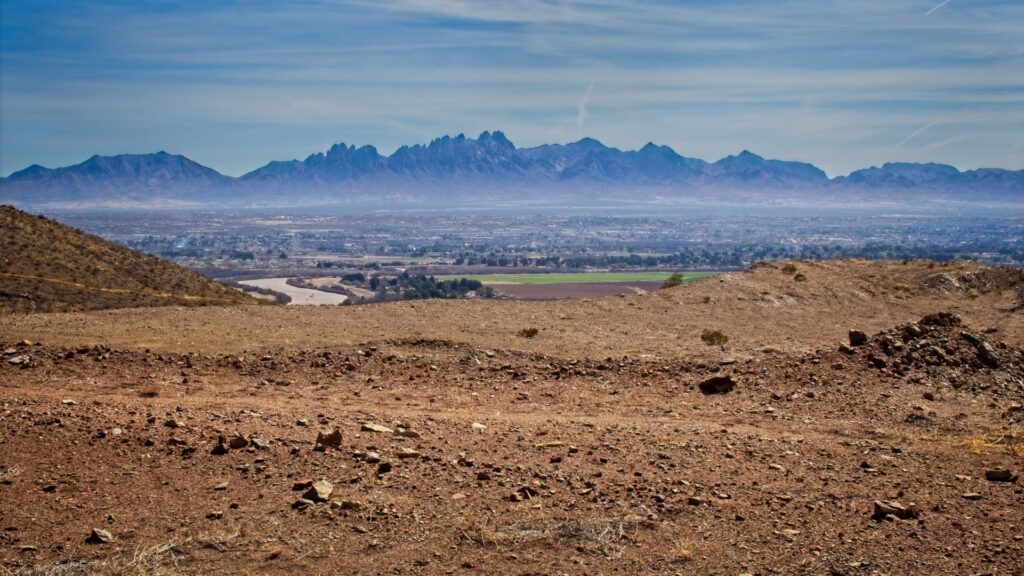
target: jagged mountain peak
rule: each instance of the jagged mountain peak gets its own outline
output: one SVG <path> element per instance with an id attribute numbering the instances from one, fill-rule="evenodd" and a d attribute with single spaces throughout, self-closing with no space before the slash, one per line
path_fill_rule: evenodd
<path id="1" fill-rule="evenodd" d="M 709 201 L 785 196 L 816 198 L 852 194 L 883 196 L 896 189 L 905 197 L 933 194 L 976 201 L 988 199 L 1019 202 L 1024 195 L 1024 171 L 981 169 L 962 172 L 949 165 L 891 162 L 832 179 L 816 166 L 802 162 L 767 159 L 747 149 L 710 163 L 681 155 L 669 146 L 649 142 L 636 150 L 619 150 L 588 136 L 569 143 L 517 148 L 501 130 L 484 131 L 474 138 L 460 134 L 437 137 L 424 144 L 400 147 L 387 157 L 370 145 L 357 146 L 340 142 L 300 160 L 274 161 L 237 179 L 226 177 L 181 155 L 160 151 L 155 153 L 94 156 L 79 164 L 52 169 L 34 164 L 0 180 L 0 200 L 22 203 L 136 201 L 223 203 L 307 203 L 478 202 L 482 192 L 492 199 L 565 198 L 564 202 L 592 202 L 595 197 L 611 197 L 643 202 L 650 198 L 698 198 Z"/>

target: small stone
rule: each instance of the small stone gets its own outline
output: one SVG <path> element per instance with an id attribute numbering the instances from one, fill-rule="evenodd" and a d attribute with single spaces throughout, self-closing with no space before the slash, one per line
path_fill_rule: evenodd
<path id="1" fill-rule="evenodd" d="M 935 401 L 935 394 L 929 391 L 927 391 L 922 394 L 923 399 L 924 399 L 928 401 Z"/>
<path id="2" fill-rule="evenodd" d="M 394 433 L 397 436 L 407 438 L 412 438 L 416 439 L 421 438 L 421 435 L 417 432 L 413 430 L 401 427 L 398 427 Z"/>
<path id="3" fill-rule="evenodd" d="M 249 443 L 244 437 L 240 435 L 236 435 L 228 441 L 228 447 L 232 449 L 241 449 L 247 447 Z"/>
<path id="4" fill-rule="evenodd" d="M 257 449 L 261 450 L 265 450 L 269 448 L 269 445 L 267 441 L 253 435 L 250 439 L 250 443 Z"/>
<path id="5" fill-rule="evenodd" d="M 378 465 L 377 474 L 380 475 L 391 472 L 393 467 L 391 463 L 387 462 L 382 462 Z"/>
<path id="6" fill-rule="evenodd" d="M 509 496 L 509 500 L 513 502 L 519 502 L 537 497 L 540 494 L 535 490 L 528 486 L 523 486 Z"/>
<path id="7" fill-rule="evenodd" d="M 482 431 L 487 429 L 487 425 L 477 422 L 473 422 L 471 426 L 472 426 L 472 429 L 478 431 Z"/>
<path id="8" fill-rule="evenodd" d="M 206 519 L 211 520 L 216 520 L 223 519 L 224 515 L 224 511 L 211 511 L 206 515 Z"/>
<path id="9" fill-rule="evenodd" d="M 303 510 L 315 504 L 313 501 L 304 498 L 300 498 L 292 504 L 292 508 L 298 510 Z"/>
<path id="10" fill-rule="evenodd" d="M 379 453 L 374 451 L 367 451 L 364 458 L 367 463 L 372 464 L 377 464 L 381 462 L 381 457 Z"/>
<path id="11" fill-rule="evenodd" d="M 699 506 L 703 504 L 703 500 L 700 498 L 695 496 L 691 496 L 687 498 L 687 504 L 691 506 Z"/>
<path id="12" fill-rule="evenodd" d="M 361 431 L 382 433 L 386 433 L 390 434 L 394 432 L 392 429 L 382 425 L 377 424 L 370 422 L 364 422 L 361 426 Z"/>
<path id="13" fill-rule="evenodd" d="M 402 459 L 412 458 L 416 458 L 420 457 L 420 453 L 414 449 L 408 448 L 402 448 L 398 454 L 398 457 Z"/>
<path id="14" fill-rule="evenodd" d="M 16 366 L 24 366 L 29 364 L 31 360 L 28 355 L 20 355 L 7 359 L 8 364 Z"/>
<path id="15" fill-rule="evenodd" d="M 61 401 L 62 405 L 68 406 L 72 406 L 77 405 L 77 401 L 70 399 L 64 399 Z"/>
<path id="16" fill-rule="evenodd" d="M 219 436 L 218 440 L 214 447 L 212 448 L 210 453 L 213 455 L 224 455 L 228 453 L 229 449 L 228 445 L 224 436 Z"/>
<path id="17" fill-rule="evenodd" d="M 313 484 L 314 481 L 311 479 L 302 479 L 294 482 L 292 488 L 293 491 L 304 490 L 310 488 Z"/>
<path id="18" fill-rule="evenodd" d="M 461 500 L 466 498 L 466 495 L 462 493 L 456 493 L 452 495 L 451 499 L 454 500 Z"/>
<path id="19" fill-rule="evenodd" d="M 164 422 L 164 426 L 172 429 L 183 428 L 186 426 L 184 422 L 174 419 L 170 419 Z"/>
<path id="20" fill-rule="evenodd" d="M 700 391 L 706 395 L 717 394 L 723 394 L 732 391 L 735 387 L 736 383 L 730 375 L 719 375 L 708 378 L 699 384 Z"/>
<path id="21" fill-rule="evenodd" d="M 352 500 L 335 500 L 331 502 L 331 507 L 336 509 L 358 511 L 366 509 L 366 505 L 361 502 Z"/>
<path id="22" fill-rule="evenodd" d="M 324 452 L 329 447 L 340 449 L 342 442 L 342 432 L 337 428 L 329 432 L 318 432 L 314 449 L 316 451 Z"/>
<path id="23" fill-rule="evenodd" d="M 328 500 L 333 491 L 333 485 L 329 482 L 325 480 L 320 480 L 312 483 L 309 489 L 303 494 L 303 498 L 316 502 L 323 502 Z"/>
<path id="24" fill-rule="evenodd" d="M 904 520 L 917 518 L 920 513 L 916 505 L 912 504 L 905 506 L 899 502 L 890 500 L 884 501 L 874 501 L 874 511 L 872 517 L 873 519 L 880 520 L 888 516 L 892 516 Z"/>
<path id="25" fill-rule="evenodd" d="M 868 337 L 866 333 L 860 330 L 853 329 L 848 332 L 848 336 L 849 342 L 851 346 L 856 347 L 861 346 L 867 343 Z"/>
<path id="26" fill-rule="evenodd" d="M 93 528 L 89 536 L 86 540 L 87 543 L 94 544 L 107 544 L 114 541 L 114 537 L 109 531 L 97 528 Z"/>
<path id="27" fill-rule="evenodd" d="M 222 482 L 214 487 L 215 492 L 216 491 L 222 491 L 226 490 L 229 486 L 229 482 Z"/>
<path id="28" fill-rule="evenodd" d="M 971 492 L 961 494 L 961 498 L 971 501 L 976 501 L 982 499 L 982 495 L 977 493 Z"/>
<path id="29" fill-rule="evenodd" d="M 997 468 L 985 472 L 985 477 L 988 481 L 997 482 L 1003 482 L 1007 483 L 1011 482 L 1015 482 L 1018 478 L 1017 474 L 1006 468 Z"/>
<path id="30" fill-rule="evenodd" d="M 781 465 L 779 464 L 772 463 L 768 465 L 769 469 L 785 472 L 786 469 Z"/>
<path id="31" fill-rule="evenodd" d="M 976 346 L 978 358 L 982 363 L 991 368 L 997 368 L 999 365 L 999 360 L 992 346 L 986 342 L 982 342 Z"/>

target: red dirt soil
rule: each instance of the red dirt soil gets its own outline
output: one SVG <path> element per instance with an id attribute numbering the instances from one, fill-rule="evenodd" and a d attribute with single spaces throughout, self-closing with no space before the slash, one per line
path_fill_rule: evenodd
<path id="1" fill-rule="evenodd" d="M 799 283 L 773 266 L 656 293 L 582 302 L 438 302 L 301 311 L 274 307 L 138 310 L 10 317 L 0 336 L 0 564 L 12 574 L 1019 574 L 1024 568 L 1024 482 L 986 480 L 986 472 L 1021 473 L 1024 366 L 1015 274 L 968 265 L 936 267 L 923 263 L 796 262 L 808 279 Z M 700 327 L 719 327 L 732 339 L 721 348 L 699 341 Z M 703 394 L 699 383 L 727 375 L 736 387 L 725 394 Z M 899 501 L 907 519 L 875 515 L 875 501 Z M 841 343 L 850 327 L 868 331 L 868 343 L 853 348 Z M 340 445 L 315 450 L 318 432 L 341 431 Z M 294 504 L 319 480 L 323 502 Z M 518 338 L 514 332 L 533 323 L 541 329 L 537 338 Z M 108 531 L 112 542 L 87 543 L 93 528 Z"/>

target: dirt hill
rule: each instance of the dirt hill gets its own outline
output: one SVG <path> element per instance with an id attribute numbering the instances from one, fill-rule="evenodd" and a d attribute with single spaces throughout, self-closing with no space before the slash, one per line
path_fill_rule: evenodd
<path id="1" fill-rule="evenodd" d="M 939 311 L 957 312 L 970 324 L 992 331 L 1016 345 L 1024 344 L 1024 317 L 1019 306 L 1023 272 L 969 263 L 850 261 L 780 262 L 758 266 L 746 272 L 725 274 L 695 283 L 638 295 L 552 302 L 434 300 L 347 307 L 261 307 L 251 311 L 222 308 L 150 310 L 144 316 L 129 310 L 64 316 L 30 315 L 13 319 L 12 331 L 23 338 L 70 345 L 85 342 L 185 352 L 231 352 L 280 347 L 299 349 L 337 345 L 353 345 L 395 338 L 419 338 L 463 342 L 479 346 L 578 357 L 601 358 L 626 354 L 649 357 L 691 356 L 716 360 L 726 356 L 754 357 L 773 351 L 804 352 L 845 339 L 849 328 L 877 331 Z M 709 346 L 700 339 L 704 330 L 720 330 L 730 339 L 725 346 Z M 538 327 L 535 338 L 520 337 L 520 330 Z"/>
<path id="2" fill-rule="evenodd" d="M 124 248 L 100 238 L 42 217 L 33 216 L 8 206 L 0 206 L 0 313 L 40 311 L 65 311 L 172 305 L 223 305 L 255 303 L 250 297 L 175 264 Z"/>
<path id="3" fill-rule="evenodd" d="M 1024 574 L 1024 355 L 1019 272 L 957 262 L 778 262 L 690 285 L 640 295 L 571 302 L 403 302 L 378 306 L 161 308 L 8 316 L 0 329 L 0 574 L 168 574 L 495 574 L 938 575 Z M 710 346 L 700 339 L 704 329 L 718 329 L 730 340 Z M 530 325 L 539 329 L 532 339 L 516 334 Z"/>

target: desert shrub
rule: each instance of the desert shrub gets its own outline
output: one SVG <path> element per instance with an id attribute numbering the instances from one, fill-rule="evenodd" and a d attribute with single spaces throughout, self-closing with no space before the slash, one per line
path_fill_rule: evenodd
<path id="1" fill-rule="evenodd" d="M 662 289 L 677 286 L 684 282 L 684 278 L 682 274 L 678 272 L 674 273 L 662 283 L 661 287 Z"/>
<path id="2" fill-rule="evenodd" d="M 781 270 L 785 274 L 794 274 L 798 271 L 795 265 L 791 263 L 786 263 Z"/>
<path id="3" fill-rule="evenodd" d="M 794 279 L 796 281 L 801 282 L 806 280 L 806 276 L 802 273 L 799 273 L 795 274 Z"/>
<path id="4" fill-rule="evenodd" d="M 533 338 L 539 333 L 539 329 L 534 327 L 526 328 L 519 330 L 518 335 L 525 338 Z"/>
<path id="5" fill-rule="evenodd" d="M 704 329 L 700 339 L 709 345 L 722 345 L 728 342 L 729 338 L 720 330 Z"/>
<path id="6" fill-rule="evenodd" d="M 705 295 L 702 300 L 703 304 L 707 304 L 711 302 L 711 297 L 707 295 Z"/>

